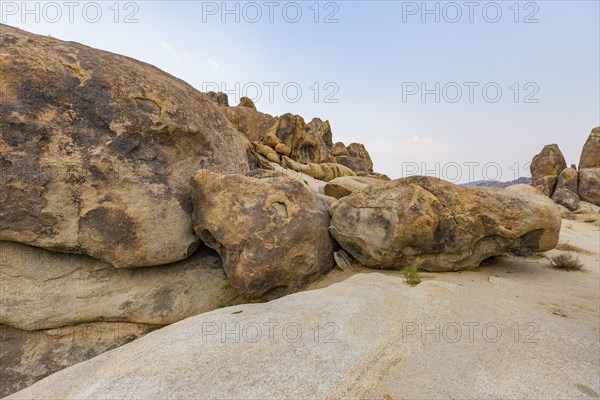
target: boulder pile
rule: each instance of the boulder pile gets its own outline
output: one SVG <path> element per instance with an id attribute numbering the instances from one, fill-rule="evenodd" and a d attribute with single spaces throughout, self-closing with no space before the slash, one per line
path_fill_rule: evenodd
<path id="1" fill-rule="evenodd" d="M 586 202 L 596 206 L 600 206 L 600 127 L 596 127 L 591 132 L 582 149 L 578 169 L 574 164 L 567 168 L 564 157 L 558 146 L 554 144 L 546 145 L 539 154 L 534 156 L 530 167 L 532 178 L 532 185 L 559 204 L 571 211 L 577 211 L 582 207 L 581 202 Z"/>
<path id="2" fill-rule="evenodd" d="M 150 65 L 76 43 L 36 35 L 3 25 L 0 31 L 0 207 L 0 322 L 2 351 L 0 355 L 0 397 L 21 389 L 45 376 L 185 318 L 234 303 L 270 300 L 299 290 L 333 269 L 335 262 L 379 268 L 402 268 L 420 256 L 427 270 L 450 271 L 477 267 L 484 258 L 508 252 L 519 254 L 549 250 L 556 245 L 561 220 L 557 205 L 530 187 L 522 191 L 460 187 L 434 178 L 416 177 L 391 181 L 384 175 L 374 172 L 371 157 L 362 144 L 333 142 L 330 122 L 315 118 L 308 122 L 294 113 L 275 117 L 258 111 L 249 98 L 232 107 L 224 93 L 201 93 L 186 83 Z M 536 183 L 550 196 L 559 193 L 567 200 L 571 192 L 598 204 L 597 128 L 584 149 L 579 173 L 566 169 L 558 148 L 550 148 L 536 160 Z"/>
<path id="3" fill-rule="evenodd" d="M 226 94 L 212 92 L 209 97 L 224 109 L 225 114 L 234 127 L 245 135 L 252 144 L 256 155 L 264 165 L 268 162 L 279 164 L 289 169 L 309 175 L 317 179 L 327 181 L 339 177 L 361 175 L 371 175 L 386 179 L 386 177 L 373 171 L 373 164 L 369 154 L 363 145 L 358 143 L 352 143 L 346 147 L 342 142 L 333 143 L 331 127 L 329 121 L 324 121 L 318 118 L 314 118 L 308 123 L 300 116 L 289 113 L 276 117 L 258 111 L 250 98 L 242 97 L 239 106 L 229 107 Z"/>

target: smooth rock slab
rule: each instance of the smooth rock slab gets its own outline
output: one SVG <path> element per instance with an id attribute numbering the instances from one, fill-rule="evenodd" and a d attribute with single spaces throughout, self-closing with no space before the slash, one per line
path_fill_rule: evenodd
<path id="1" fill-rule="evenodd" d="M 544 266 L 526 263 L 521 267 L 533 276 L 510 277 L 514 285 L 498 287 L 490 283 L 485 275 L 473 283 L 478 273 L 455 283 L 433 280 L 424 282 L 413 288 L 406 285 L 401 277 L 387 276 L 377 273 L 356 275 L 328 288 L 295 294 L 267 303 L 236 306 L 193 317 L 157 331 L 124 346 L 59 372 L 14 395 L 8 399 L 48 398 L 107 399 L 189 399 L 252 399 L 461 398 L 572 398 L 599 391 L 597 337 L 598 307 L 592 303 L 581 319 L 567 320 L 550 312 L 538 304 L 540 297 L 529 299 L 530 295 L 548 294 L 550 303 L 557 293 L 535 290 L 541 279 L 546 287 L 564 287 L 564 272 L 551 270 Z M 588 279 L 577 295 L 597 295 Z M 576 280 L 577 274 L 567 274 L 570 288 L 587 279 Z M 457 325 L 461 336 L 457 338 Z"/>
<path id="2" fill-rule="evenodd" d="M 367 267 L 397 269 L 404 267 L 418 257 L 424 260 L 423 268 L 430 271 L 449 271 L 473 268 L 486 258 L 510 251 L 519 254 L 544 251 L 554 248 L 558 240 L 561 221 L 559 208 L 548 198 L 538 193 L 526 193 L 494 188 L 457 186 L 436 178 L 416 176 L 392 181 L 368 191 L 359 191 L 341 199 L 333 205 L 330 232 L 342 248 Z"/>
<path id="3" fill-rule="evenodd" d="M 107 263 L 86 256 L 55 253 L 39 248 L 11 242 L 0 242 L 0 323 L 25 330 L 35 330 L 57 328 L 84 323 L 102 321 L 116 321 L 156 325 L 166 325 L 197 314 L 215 309 L 222 303 L 234 301 L 239 297 L 228 284 L 217 254 L 206 248 L 200 249 L 188 259 L 171 264 L 141 269 L 117 269 Z"/>
<path id="4" fill-rule="evenodd" d="M 99 322 L 95 323 L 82 324 L 55 329 L 34 331 L 24 331 L 0 324 L 0 397 L 6 396 L 29 386 L 43 378 L 65 368 L 91 358 L 129 342 L 159 327 L 154 326 L 117 322 Z"/>

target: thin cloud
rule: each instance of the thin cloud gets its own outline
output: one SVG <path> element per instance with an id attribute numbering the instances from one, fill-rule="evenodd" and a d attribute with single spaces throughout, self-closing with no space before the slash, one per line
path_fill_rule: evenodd
<path id="1" fill-rule="evenodd" d="M 180 52 L 175 49 L 170 43 L 163 39 L 159 39 L 158 42 L 159 46 L 164 50 L 171 54 L 177 61 L 188 61 L 192 60 L 193 56 L 193 54 L 185 52 L 180 53 Z"/>
<path id="2" fill-rule="evenodd" d="M 211 58 L 205 58 L 204 61 L 205 64 L 211 66 L 215 69 L 219 69 L 220 68 L 220 64 L 215 60 Z"/>

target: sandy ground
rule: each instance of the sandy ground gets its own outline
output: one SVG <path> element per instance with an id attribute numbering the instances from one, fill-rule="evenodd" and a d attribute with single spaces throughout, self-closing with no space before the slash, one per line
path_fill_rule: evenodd
<path id="1" fill-rule="evenodd" d="M 411 350 L 400 362 L 385 367 L 367 386 L 374 388 L 369 394 L 370 398 L 394 399 L 399 398 L 468 398 L 484 396 L 490 398 L 514 398 L 516 392 L 525 397 L 547 398 L 548 393 L 565 398 L 598 398 L 600 394 L 600 224 L 563 219 L 559 244 L 556 249 L 534 257 L 503 256 L 475 270 L 452 273 L 420 273 L 424 284 L 447 284 L 449 288 L 431 299 L 432 305 L 418 318 L 407 319 L 401 326 Z M 550 268 L 550 258 L 561 253 L 570 253 L 585 265 L 581 271 L 567 271 Z M 322 288 L 358 273 L 370 273 L 374 271 L 364 268 L 356 271 L 335 271 L 312 285 L 310 289 Z M 375 271 L 392 276 L 403 276 L 399 271 Z M 575 249 L 563 250 L 565 244 L 574 245 Z M 366 386 L 361 377 L 356 386 Z"/>

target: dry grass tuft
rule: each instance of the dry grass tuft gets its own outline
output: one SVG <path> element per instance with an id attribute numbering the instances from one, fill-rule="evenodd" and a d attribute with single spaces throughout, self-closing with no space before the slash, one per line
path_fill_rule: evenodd
<path id="1" fill-rule="evenodd" d="M 567 254 L 561 254 L 551 258 L 550 264 L 553 268 L 567 270 L 567 271 L 572 270 L 581 270 L 583 267 L 583 265 L 579 259 L 571 255 Z"/>

